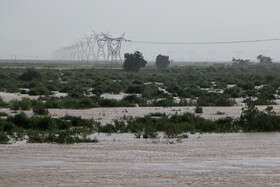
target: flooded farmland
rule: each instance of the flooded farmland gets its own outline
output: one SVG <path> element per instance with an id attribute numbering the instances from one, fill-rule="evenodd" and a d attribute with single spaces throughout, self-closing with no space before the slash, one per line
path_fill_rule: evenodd
<path id="1" fill-rule="evenodd" d="M 99 143 L 65 145 L 53 144 L 27 144 L 23 142 L 18 142 L 11 145 L 0 145 L 0 180 L 1 186 L 111 186 L 168 186 L 172 185 L 179 186 L 280 186 L 280 133 L 234 133 L 232 134 L 198 134 L 190 135 L 189 139 L 184 139 L 180 142 L 164 139 L 150 140 L 136 139 L 133 134 L 114 134 L 110 135 L 100 134 L 95 134 L 91 136 L 99 138 Z"/>
<path id="2" fill-rule="evenodd" d="M 190 113 L 194 113 L 195 107 L 130 107 L 125 108 L 117 107 L 113 107 L 109 108 L 102 108 L 80 109 L 47 109 L 52 117 L 62 117 L 66 115 L 77 116 L 87 119 L 93 119 L 102 123 L 102 124 L 111 123 L 116 119 L 118 120 L 124 117 L 142 117 L 149 114 L 154 113 L 164 113 L 168 115 L 171 114 L 181 114 L 189 112 Z M 234 106 L 230 107 L 203 107 L 203 114 L 197 114 L 206 119 L 211 119 L 213 120 L 226 117 L 239 118 L 242 112 L 242 106 Z M 10 115 L 15 115 L 14 111 L 6 108 L 1 108 L 0 112 L 4 112 Z M 274 105 L 273 109 L 278 115 L 280 112 L 280 105 Z M 21 111 L 30 116 L 34 113 L 30 110 L 28 111 Z M 268 106 L 258 106 L 259 110 L 263 111 Z"/>

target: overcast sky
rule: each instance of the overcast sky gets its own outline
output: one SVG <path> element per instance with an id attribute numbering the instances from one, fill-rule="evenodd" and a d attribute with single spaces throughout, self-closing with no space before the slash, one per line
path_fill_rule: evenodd
<path id="1" fill-rule="evenodd" d="M 98 33 L 107 32 L 116 37 L 124 33 L 126 39 L 132 40 L 186 42 L 201 42 L 247 40 L 280 38 L 280 0 L 274 0 L 0 0 L 0 58 L 10 58 L 15 55 L 19 58 L 51 58 L 53 51 L 79 40 L 85 35 L 89 35 L 94 31 Z M 270 56 L 275 60 L 280 60 L 280 41 L 260 43 L 219 45 L 160 45 L 124 43 L 122 52 L 132 52 L 139 49 L 147 60 L 153 60 L 158 53 L 169 55 L 173 60 L 198 60 L 202 61 L 213 60 L 228 60 L 233 57 L 244 58 L 254 60 L 259 53 Z"/>

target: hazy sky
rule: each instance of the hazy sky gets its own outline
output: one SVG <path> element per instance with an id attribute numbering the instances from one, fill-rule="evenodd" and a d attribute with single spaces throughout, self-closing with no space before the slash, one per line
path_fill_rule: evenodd
<path id="1" fill-rule="evenodd" d="M 80 39 L 85 35 L 89 35 L 93 31 L 98 32 L 109 32 L 114 36 L 118 36 L 125 32 L 125 38 L 132 40 L 185 42 L 201 42 L 247 40 L 276 38 L 280 37 L 280 0 L 275 0 L 0 0 L 0 58 L 10 58 L 15 55 L 19 58 L 51 58 L 52 52 L 61 47 L 66 46 Z M 125 43 L 122 52 L 132 52 L 139 49 L 147 60 L 153 60 L 158 53 L 169 55 L 173 60 L 228 60 L 234 57 L 253 59 L 260 53 L 270 56 L 275 60 L 280 60 L 280 41 L 272 42 L 244 44 L 216 45 L 153 45 L 129 43 Z"/>

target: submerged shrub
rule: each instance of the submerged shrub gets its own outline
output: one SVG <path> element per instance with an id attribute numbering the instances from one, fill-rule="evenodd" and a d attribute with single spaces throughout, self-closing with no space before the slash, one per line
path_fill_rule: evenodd
<path id="1" fill-rule="evenodd" d="M 14 100 L 10 101 L 9 108 L 12 110 L 16 110 L 14 111 L 19 110 L 20 110 L 20 105 L 18 100 Z"/>
<path id="2" fill-rule="evenodd" d="M 237 122 L 232 119 L 234 118 L 227 117 L 225 118 L 218 119 L 214 122 L 217 124 L 217 131 L 220 132 L 236 132 L 240 129 L 239 128 L 236 123 Z"/>
<path id="3" fill-rule="evenodd" d="M 184 124 L 182 123 L 167 123 L 169 124 L 165 127 L 164 132 L 167 136 L 169 138 L 176 138 L 176 137 L 184 132 L 185 132 Z"/>
<path id="4" fill-rule="evenodd" d="M 208 94 L 200 96 L 197 101 L 197 104 L 200 106 L 233 106 L 235 103 L 235 101 L 229 98 L 225 95 L 213 93 L 208 93 Z"/>
<path id="5" fill-rule="evenodd" d="M 46 87 L 42 86 L 38 86 L 36 87 L 31 89 L 28 93 L 30 95 L 47 95 L 45 96 L 51 95 L 51 93 Z"/>
<path id="6" fill-rule="evenodd" d="M 243 131 L 280 131 L 280 116 L 276 115 L 277 114 L 271 110 L 273 109 L 269 108 L 268 107 L 266 111 L 259 111 L 255 105 L 251 103 L 248 103 L 246 107 L 242 109 L 242 113 L 237 123 Z"/>
<path id="7" fill-rule="evenodd" d="M 30 119 L 28 117 L 25 113 L 21 112 L 22 113 L 17 114 L 13 117 L 9 116 L 7 120 L 13 123 L 18 127 L 22 127 L 27 129 L 31 127 L 30 123 Z"/>
<path id="8" fill-rule="evenodd" d="M 2 108 L 7 107 L 7 103 L 3 101 L 5 100 L 2 99 L 2 97 L 0 97 L 0 108 Z"/>
<path id="9" fill-rule="evenodd" d="M 203 113 L 203 108 L 201 106 L 197 105 L 196 105 L 195 109 L 195 113 Z"/>
<path id="10" fill-rule="evenodd" d="M 136 95 L 127 95 L 129 96 L 125 96 L 123 99 L 123 100 L 128 102 L 131 103 L 141 103 L 142 101 L 142 99 Z"/>
<path id="11" fill-rule="evenodd" d="M 75 143 L 75 141 L 74 137 L 71 136 L 70 132 L 66 131 L 62 132 L 61 131 L 58 135 L 56 142 L 62 144 L 71 144 Z"/>
<path id="12" fill-rule="evenodd" d="M 246 100 L 245 98 L 244 103 L 248 104 L 261 105 L 275 105 L 277 104 L 273 101 L 263 98 L 258 98 L 257 100 L 253 100 L 250 98 L 247 99 Z"/>
<path id="13" fill-rule="evenodd" d="M 114 121 L 115 131 L 120 133 L 124 133 L 128 132 L 127 126 L 124 121 L 118 121 L 116 120 Z"/>
<path id="14" fill-rule="evenodd" d="M 45 107 L 48 108 L 62 108 L 62 103 L 59 99 L 55 98 L 49 98 L 51 99 L 47 99 L 45 103 Z"/>
<path id="15" fill-rule="evenodd" d="M 154 101 L 153 101 L 151 105 L 154 106 L 175 106 L 178 104 L 174 103 L 173 99 L 166 98 L 168 99 L 162 99 Z"/>
<path id="16" fill-rule="evenodd" d="M 32 105 L 32 101 L 31 100 L 27 98 L 23 98 L 22 100 L 14 100 L 10 101 L 10 106 L 9 106 L 11 110 L 30 110 Z"/>
<path id="17" fill-rule="evenodd" d="M 6 132 L 11 131 L 17 127 L 12 123 L 8 121 L 4 120 L 2 121 L 0 121 L 0 128 L 2 125 L 2 130 Z"/>
<path id="18" fill-rule="evenodd" d="M 38 102 L 34 105 L 32 109 L 35 115 L 47 115 L 48 113 L 48 111 L 44 104 L 45 103 L 43 103 L 39 101 L 40 102 Z"/>
<path id="19" fill-rule="evenodd" d="M 108 133 L 108 134 L 117 132 L 115 126 L 115 125 L 109 123 L 105 124 L 107 125 L 101 126 L 98 128 L 98 132 L 107 133 Z"/>
<path id="20" fill-rule="evenodd" d="M 144 129 L 143 136 L 144 139 L 150 138 L 154 139 L 158 137 L 158 134 L 157 130 L 151 127 L 148 127 Z"/>
<path id="21" fill-rule="evenodd" d="M 44 143 L 45 141 L 45 137 L 43 133 L 35 130 L 30 130 L 27 132 L 28 138 L 28 143 Z"/>
<path id="22" fill-rule="evenodd" d="M 46 117 L 35 117 L 37 116 L 30 118 L 30 122 L 32 129 L 46 130 L 50 130 L 57 129 L 57 124 L 55 119 L 48 116 Z"/>
<path id="23" fill-rule="evenodd" d="M 4 112 L 0 112 L 0 116 L 8 116 L 8 114 Z"/>
<path id="24" fill-rule="evenodd" d="M 0 144 L 7 144 L 9 141 L 9 139 L 5 132 L 0 131 Z"/>

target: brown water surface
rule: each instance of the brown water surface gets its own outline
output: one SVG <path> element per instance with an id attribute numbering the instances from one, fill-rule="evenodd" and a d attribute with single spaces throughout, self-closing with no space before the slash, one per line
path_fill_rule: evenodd
<path id="1" fill-rule="evenodd" d="M 109 136 L 102 134 L 94 134 L 101 142 L 94 144 L 79 144 L 69 145 L 47 144 L 28 144 L 21 142 L 9 145 L 0 145 L 0 186 L 113 186 L 223 186 L 280 186 L 280 133 L 237 133 L 235 134 L 200 134 L 191 135 L 189 139 L 185 139 L 180 143 L 175 140 L 169 140 L 164 139 L 152 140 L 135 139 L 133 134 L 113 134 Z M 175 144 L 167 144 L 172 141 Z"/>

